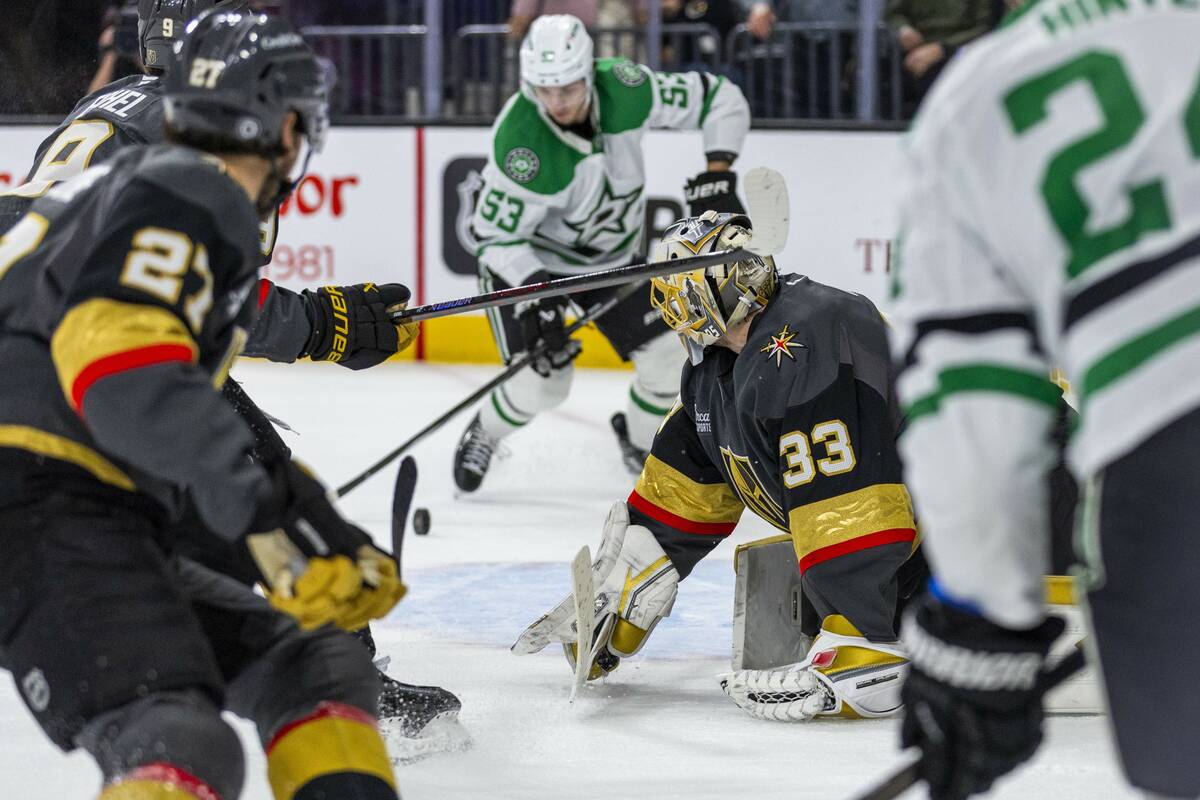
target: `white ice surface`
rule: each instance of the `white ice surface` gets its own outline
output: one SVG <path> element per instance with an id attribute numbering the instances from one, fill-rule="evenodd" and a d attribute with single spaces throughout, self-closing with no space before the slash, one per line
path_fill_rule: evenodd
<path id="1" fill-rule="evenodd" d="M 570 559 L 582 544 L 596 546 L 607 507 L 630 491 L 606 419 L 625 402 L 629 373 L 580 370 L 569 402 L 508 439 L 512 456 L 497 463 L 481 492 L 456 500 L 450 474 L 453 446 L 469 416 L 459 417 L 414 450 L 420 472 L 415 505 L 432 511 L 431 535 L 406 538 L 402 561 L 411 592 L 388 620 L 374 625 L 381 652 L 392 657 L 391 674 L 410 682 L 440 684 L 459 694 L 464 705 L 461 717 L 475 739 L 467 753 L 439 756 L 398 770 L 406 800 L 454 798 L 689 798 L 848 798 L 892 771 L 908 758 L 897 751 L 897 721 L 835 721 L 798 725 L 757 721 L 736 708 L 721 692 L 713 676 L 729 668 L 732 542 L 723 543 L 682 585 L 673 616 L 662 623 L 644 649 L 603 683 L 586 687 L 573 708 L 566 701 L 572 675 L 560 650 L 517 658 L 507 648 L 525 626 L 567 594 Z M 493 368 L 434 365 L 390 365 L 357 374 L 329 365 L 278 366 L 247 361 L 234 372 L 261 406 L 292 425 L 299 435 L 284 434 L 297 452 L 331 485 L 344 482 L 487 379 Z M 1119 776 L 1102 716 L 1052 719 L 1046 744 L 1032 763 L 1001 785 L 992 797 L 1066 800 L 1135 797 Z M 0 800 L 61 800 L 96 796 L 100 775 L 84 754 L 61 755 L 41 734 L 7 680 L 0 683 Z M 344 498 L 343 510 L 386 542 L 395 465 Z M 263 759 L 251 727 L 238 722 L 249 756 L 245 799 L 269 800 Z M 741 525 L 732 540 L 747 540 L 772 531 L 758 522 Z"/>

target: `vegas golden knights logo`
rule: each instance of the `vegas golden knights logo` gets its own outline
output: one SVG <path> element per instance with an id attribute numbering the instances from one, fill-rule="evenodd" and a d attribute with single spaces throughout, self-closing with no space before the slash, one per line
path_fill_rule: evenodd
<path id="1" fill-rule="evenodd" d="M 720 450 L 726 471 L 735 490 L 746 507 L 763 519 L 778 528 L 785 531 L 789 530 L 782 508 L 774 499 L 757 475 L 748 457 L 737 455 L 728 448 L 722 446 Z"/>

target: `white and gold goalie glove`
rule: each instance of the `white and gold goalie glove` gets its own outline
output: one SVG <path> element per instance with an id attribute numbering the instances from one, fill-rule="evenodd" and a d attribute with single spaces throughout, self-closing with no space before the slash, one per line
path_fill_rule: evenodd
<path id="1" fill-rule="evenodd" d="M 800 662 L 775 669 L 738 671 L 719 676 L 722 689 L 737 705 L 758 718 L 779 721 L 806 721 L 816 717 L 873 718 L 891 715 L 901 708 L 900 690 L 908 670 L 908 662 L 898 642 L 885 644 L 871 642 L 861 635 L 845 617 L 835 615 L 826 618 L 805 659 Z"/>
<path id="2" fill-rule="evenodd" d="M 625 502 L 617 502 L 611 509 L 607 518 L 601 543 L 592 567 L 595 615 L 592 643 L 603 641 L 587 680 L 599 678 L 616 668 L 620 658 L 632 655 L 640 650 L 649 634 L 662 618 L 669 615 L 677 594 L 679 574 L 651 532 L 643 526 L 630 525 Z M 512 646 L 512 652 L 522 655 L 538 652 L 552 642 L 561 643 L 573 670 L 575 663 L 576 640 L 574 598 L 570 593 L 562 602 L 527 628 Z"/>

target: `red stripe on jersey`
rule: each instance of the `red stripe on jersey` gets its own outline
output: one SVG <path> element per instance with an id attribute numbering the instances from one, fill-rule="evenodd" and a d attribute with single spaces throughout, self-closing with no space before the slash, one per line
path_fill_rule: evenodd
<path id="1" fill-rule="evenodd" d="M 71 388 L 72 403 L 77 411 L 82 417 L 84 396 L 88 390 L 100 379 L 119 373 L 160 363 L 176 361 L 189 362 L 193 360 L 194 350 L 184 345 L 172 344 L 154 345 L 116 353 L 102 358 L 90 364 L 79 372 Z"/>
<path id="2" fill-rule="evenodd" d="M 865 535 L 813 551 L 800 559 L 799 568 L 801 573 L 814 565 L 851 553 L 882 545 L 914 541 L 916 534 L 915 529 L 909 528 L 891 529 Z"/>
<path id="3" fill-rule="evenodd" d="M 269 279 L 261 278 L 258 284 L 257 306 L 260 310 L 266 302 L 273 286 L 272 282 Z"/>
<path id="4" fill-rule="evenodd" d="M 691 534 L 725 536 L 729 535 L 736 526 L 737 522 L 701 522 L 693 521 L 677 515 L 652 503 L 633 491 L 627 501 L 634 508 L 658 522 L 680 531 Z"/>
<path id="5" fill-rule="evenodd" d="M 329 701 L 324 701 L 319 704 L 313 713 L 284 725 L 275 735 L 265 750 L 269 756 L 275 745 L 279 742 L 290 732 L 304 725 L 323 719 L 331 718 L 348 720 L 375 728 L 377 727 L 376 719 L 361 709 L 347 704 Z"/>
<path id="6" fill-rule="evenodd" d="M 175 766 L 165 762 L 156 762 L 138 767 L 120 778 L 118 783 L 130 781 L 145 781 L 173 785 L 181 788 L 199 800 L 221 800 L 218 794 L 205 782 L 193 775 Z"/>

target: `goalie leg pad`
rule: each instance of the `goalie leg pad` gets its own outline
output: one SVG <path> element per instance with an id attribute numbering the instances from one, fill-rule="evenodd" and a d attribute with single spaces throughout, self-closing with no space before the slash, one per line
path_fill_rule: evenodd
<path id="1" fill-rule="evenodd" d="M 597 662 L 601 670 L 593 669 L 589 676 L 598 677 L 616 667 L 619 658 L 631 655 L 639 651 L 658 622 L 670 614 L 677 592 L 679 574 L 651 532 L 642 526 L 630 526 L 627 505 L 619 501 L 610 510 L 598 554 L 592 565 L 596 625 L 592 640 L 605 642 Z M 522 633 L 512 649 L 519 654 L 537 652 L 553 641 L 562 643 L 569 661 L 574 669 L 575 642 L 573 598 L 569 596 Z"/>
<path id="2" fill-rule="evenodd" d="M 764 670 L 741 670 L 720 677 L 722 689 L 737 705 L 755 717 L 781 721 L 804 721 L 820 716 L 867 718 L 889 716 L 901 709 L 900 690 L 908 670 L 908 661 L 898 643 L 876 643 L 865 639 L 845 617 L 834 615 L 826 618 L 804 661 L 780 669 Z"/>

